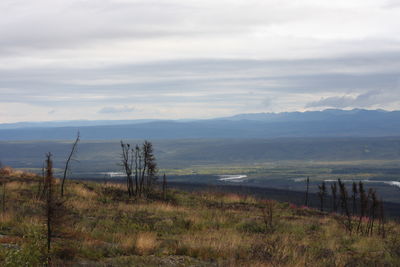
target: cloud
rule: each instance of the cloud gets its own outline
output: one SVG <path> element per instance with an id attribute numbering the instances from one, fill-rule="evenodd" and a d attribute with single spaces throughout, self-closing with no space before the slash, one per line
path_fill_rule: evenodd
<path id="1" fill-rule="evenodd" d="M 70 0 L 38 0 L 34 1 L 2 0 L 0 6 L 0 103 L 7 116 L 2 115 L 0 121 L 33 120 L 92 119 L 130 117 L 141 118 L 184 118 L 225 116 L 243 112 L 288 111 L 320 108 L 324 105 L 345 107 L 358 106 L 399 109 L 400 104 L 397 100 L 400 72 L 400 9 L 394 6 L 395 1 L 367 0 L 309 1 L 236 0 L 203 1 L 191 0 L 114 0 L 92 1 Z M 379 94 L 367 96 L 378 90 Z M 48 113 L 49 108 L 58 111 Z M 136 111 L 131 110 L 133 102 Z"/>
<path id="2" fill-rule="evenodd" d="M 135 111 L 135 108 L 127 106 L 122 106 L 124 107 L 104 107 L 97 112 L 100 114 L 112 114 L 127 113 L 131 113 Z"/>
<path id="3" fill-rule="evenodd" d="M 368 108 L 372 107 L 376 105 L 380 105 L 399 101 L 400 97 L 397 97 L 393 94 L 386 94 L 381 90 L 376 90 L 372 91 L 369 91 L 365 93 L 354 96 L 336 96 L 321 98 L 320 100 L 311 102 L 306 104 L 306 108 L 320 107 L 343 108 Z"/>

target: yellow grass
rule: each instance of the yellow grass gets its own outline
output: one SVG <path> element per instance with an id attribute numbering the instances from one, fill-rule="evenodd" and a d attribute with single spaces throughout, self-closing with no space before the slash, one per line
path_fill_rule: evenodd
<path id="1" fill-rule="evenodd" d="M 75 200 L 70 200 L 68 201 L 68 205 L 72 206 L 74 209 L 79 210 L 90 210 L 94 208 L 94 203 L 91 201 L 83 201 L 80 199 L 73 199 Z"/>
<path id="2" fill-rule="evenodd" d="M 202 194 L 202 196 L 205 200 L 212 201 L 227 203 L 257 203 L 257 201 L 254 197 L 250 196 L 243 195 L 231 193 L 212 193 L 206 192 Z"/>
<path id="3" fill-rule="evenodd" d="M 5 188 L 6 186 L 6 191 L 19 190 L 24 189 L 28 188 L 27 187 L 26 183 L 14 181 L 6 183 Z"/>
<path id="4" fill-rule="evenodd" d="M 245 244 L 249 244 L 248 239 L 249 238 L 237 232 L 231 230 L 227 230 L 223 230 L 215 231 L 214 230 L 199 232 L 201 233 L 186 234 L 182 237 L 179 246 L 188 250 L 190 254 L 194 255 L 198 255 L 202 258 L 207 259 L 213 258 L 224 255 L 225 257 L 234 256 L 236 251 L 237 253 Z"/>
<path id="5" fill-rule="evenodd" d="M 109 182 L 102 184 L 102 187 L 105 188 L 112 188 L 124 190 L 126 189 L 126 185 L 114 183 L 107 183 Z"/>
<path id="6" fill-rule="evenodd" d="M 10 211 L 6 211 L 6 212 L 0 214 L 0 224 L 7 224 L 11 222 L 15 219 L 15 215 L 14 212 Z"/>
<path id="7" fill-rule="evenodd" d="M 75 193 L 78 196 L 83 198 L 90 199 L 97 197 L 97 193 L 93 191 L 83 187 L 84 186 L 73 184 L 75 185 L 71 185 L 70 188 L 74 194 Z"/>
<path id="8" fill-rule="evenodd" d="M 152 232 L 142 232 L 137 235 L 137 237 L 135 247 L 137 252 L 142 255 L 146 255 L 151 253 L 158 247 L 159 243 L 156 238 L 157 237 L 156 233 Z"/>
<path id="9" fill-rule="evenodd" d="M 120 248 L 127 252 L 131 252 L 135 249 L 136 245 L 136 235 L 129 234 L 123 233 L 116 233 L 113 238 L 113 243 L 114 243 L 118 244 Z"/>
<path id="10" fill-rule="evenodd" d="M 139 210 L 145 210 L 151 212 L 183 212 L 187 211 L 187 209 L 183 207 L 179 206 L 177 206 L 162 202 L 155 202 L 151 203 L 144 203 L 135 205 L 138 211 Z"/>
<path id="11" fill-rule="evenodd" d="M 32 178 L 37 176 L 36 174 L 20 170 L 16 170 L 10 167 L 6 166 L 2 168 L 0 168 L 0 176 L 8 177 L 21 178 Z"/>

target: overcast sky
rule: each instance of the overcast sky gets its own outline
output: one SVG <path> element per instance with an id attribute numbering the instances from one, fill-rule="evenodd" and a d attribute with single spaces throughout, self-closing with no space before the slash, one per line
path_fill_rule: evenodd
<path id="1" fill-rule="evenodd" d="M 319 110 L 330 108 L 400 109 L 400 1 L 370 0 L 195 0 L 84 0 L 0 0 L 0 122 L 94 119 L 128 119 L 161 118 L 166 119 L 219 117 L 241 113 Z"/>

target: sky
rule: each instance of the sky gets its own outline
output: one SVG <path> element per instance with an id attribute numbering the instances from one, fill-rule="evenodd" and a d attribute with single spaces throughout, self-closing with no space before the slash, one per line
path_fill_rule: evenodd
<path id="1" fill-rule="evenodd" d="M 354 108 L 400 110 L 400 0 L 272 0 L 92 0 L 0 0 L 0 123 L 24 121 L 123 119 L 156 119 L 211 118 L 246 113 L 319 110 L 330 108 L 350 109 Z"/>

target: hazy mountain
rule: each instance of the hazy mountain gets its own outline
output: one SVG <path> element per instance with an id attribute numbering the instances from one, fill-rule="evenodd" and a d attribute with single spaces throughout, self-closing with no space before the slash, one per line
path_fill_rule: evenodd
<path id="1" fill-rule="evenodd" d="M 0 129 L 10 129 L 31 128 L 43 128 L 66 127 L 72 127 L 91 126 L 114 125 L 120 125 L 133 124 L 151 122 L 157 120 L 144 119 L 139 120 L 82 120 L 62 121 L 58 121 L 36 122 L 28 122 L 8 123 L 0 124 Z"/>
<path id="2" fill-rule="evenodd" d="M 92 140 L 133 139 L 170 139 L 193 138 L 263 138 L 286 137 L 350 137 L 363 136 L 367 137 L 400 136 L 400 111 L 367 110 L 357 109 L 347 111 L 330 109 L 324 111 L 302 112 L 243 114 L 230 117 L 205 120 L 175 121 L 158 120 L 154 121 L 95 121 L 63 122 L 44 123 L 37 127 L 33 127 L 34 123 L 23 126 L 15 127 L 8 125 L 8 129 L 0 128 L 0 140 L 44 140 L 73 139 L 79 129 L 83 139 Z"/>

